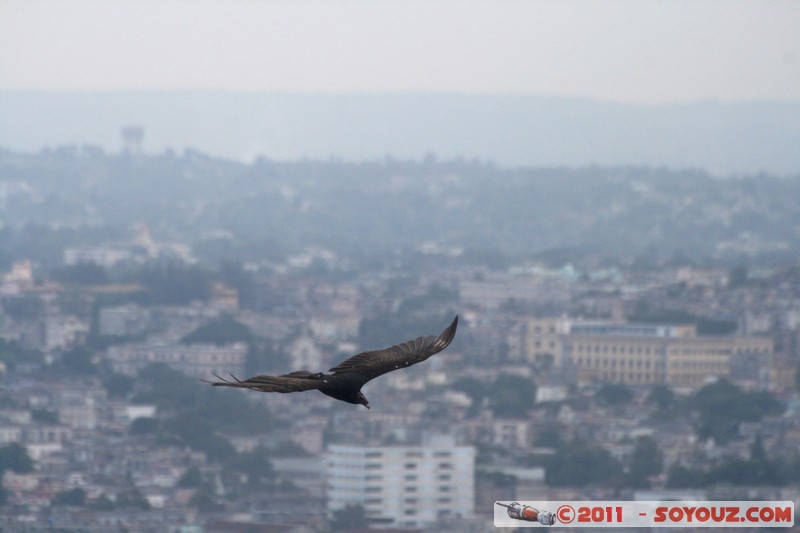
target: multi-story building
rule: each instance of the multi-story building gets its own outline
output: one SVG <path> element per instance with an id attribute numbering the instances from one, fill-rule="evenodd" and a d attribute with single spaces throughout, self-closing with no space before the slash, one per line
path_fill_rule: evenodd
<path id="1" fill-rule="evenodd" d="M 146 308 L 133 304 L 101 308 L 98 313 L 99 331 L 100 335 L 111 336 L 133 336 L 145 333 L 150 325 L 150 313 Z"/>
<path id="2" fill-rule="evenodd" d="M 80 247 L 69 247 L 64 250 L 64 263 L 69 266 L 73 266 L 83 264 L 93 264 L 104 267 L 109 268 L 122 261 L 130 260 L 131 256 L 131 252 L 123 247 L 103 246 L 84 246 Z"/>
<path id="3" fill-rule="evenodd" d="M 523 340 L 521 344 L 526 358 L 532 363 L 540 362 L 545 358 L 550 358 L 553 364 L 560 366 L 562 358 L 562 347 L 561 336 L 569 331 L 569 322 L 560 318 L 543 318 L 539 319 L 528 320 L 526 325 L 523 329 Z"/>
<path id="4" fill-rule="evenodd" d="M 459 281 L 459 292 L 462 302 L 466 304 L 476 305 L 488 309 L 494 309 L 511 300 L 529 303 L 548 304 L 565 304 L 569 301 L 570 287 L 568 279 L 558 273 L 541 271 L 524 274 L 488 274 L 478 279 L 467 279 Z"/>
<path id="5" fill-rule="evenodd" d="M 453 437 L 429 436 L 423 439 L 422 445 L 386 446 L 328 445 L 327 454 L 327 473 L 328 511 L 332 512 L 350 505 L 362 505 L 373 527 L 392 527 L 415 528 L 434 523 L 442 517 L 472 516 L 474 508 L 474 467 L 475 449 L 470 446 L 456 446 Z"/>
<path id="6" fill-rule="evenodd" d="M 235 343 L 223 346 L 200 344 L 185 345 L 181 344 L 168 344 L 164 345 L 148 343 L 144 344 L 111 346 L 106 353 L 106 358 L 110 363 L 113 371 L 124 375 L 135 376 L 140 370 L 153 363 L 165 363 L 177 371 L 189 377 L 206 379 L 217 373 L 242 375 L 247 355 L 247 346 L 243 343 Z"/>
<path id="7" fill-rule="evenodd" d="M 756 357 L 768 363 L 773 355 L 773 341 L 764 337 L 721 336 L 698 336 L 694 326 L 571 321 L 567 319 L 537 319 L 528 322 L 525 346 L 525 357 L 533 363 L 547 357 L 555 367 L 570 369 L 578 383 L 607 382 L 640 385 L 666 384 L 677 388 L 692 389 L 700 387 L 710 379 L 731 376 L 732 364 L 736 358 L 744 356 Z"/>
<path id="8" fill-rule="evenodd" d="M 79 343 L 88 333 L 90 329 L 89 323 L 80 319 L 74 315 L 51 314 L 44 318 L 41 329 L 42 333 L 42 340 L 41 345 L 42 349 L 48 352 L 61 349 L 67 349 Z"/>

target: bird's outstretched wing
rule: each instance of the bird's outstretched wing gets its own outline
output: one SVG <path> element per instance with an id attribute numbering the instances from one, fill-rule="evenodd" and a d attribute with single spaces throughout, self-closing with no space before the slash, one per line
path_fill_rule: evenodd
<path id="1" fill-rule="evenodd" d="M 336 377 L 343 374 L 360 378 L 361 384 L 388 372 L 407 367 L 425 360 L 446 348 L 454 338 L 457 329 L 458 315 L 452 322 L 439 336 L 420 337 L 416 339 L 384 349 L 360 353 L 344 361 L 330 370 Z"/>
<path id="2" fill-rule="evenodd" d="M 305 391 L 319 388 L 323 386 L 327 383 L 323 374 L 319 373 L 313 373 L 306 371 L 297 371 L 287 374 L 278 376 L 260 375 L 249 378 L 245 380 L 240 380 L 231 374 L 231 379 L 226 379 L 214 374 L 219 381 L 208 382 L 215 386 L 225 386 L 230 387 L 245 388 L 262 392 L 274 392 L 285 393 Z"/>

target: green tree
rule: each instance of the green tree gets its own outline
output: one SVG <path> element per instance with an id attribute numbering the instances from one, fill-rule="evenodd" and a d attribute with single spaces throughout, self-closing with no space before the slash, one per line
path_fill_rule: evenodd
<path id="1" fill-rule="evenodd" d="M 0 337 L 0 361 L 6 364 L 9 370 L 13 370 L 16 365 L 23 363 L 39 363 L 43 360 L 43 356 L 40 352 L 21 347 L 16 341 L 9 341 Z"/>
<path id="2" fill-rule="evenodd" d="M 560 432 L 556 428 L 550 427 L 538 433 L 536 437 L 536 445 L 539 446 L 553 448 L 558 448 L 562 446 L 563 442 Z"/>
<path id="3" fill-rule="evenodd" d="M 216 504 L 214 498 L 210 489 L 205 488 L 201 488 L 190 498 L 189 503 L 190 506 L 201 510 L 208 510 L 213 508 Z"/>
<path id="4" fill-rule="evenodd" d="M 264 369 L 270 369 L 270 372 L 286 372 L 290 371 L 291 361 L 288 353 L 284 350 L 279 349 L 275 343 L 262 339 L 254 339 L 248 346 L 245 367 L 246 374 L 251 375 L 264 372 Z"/>
<path id="5" fill-rule="evenodd" d="M 78 375 L 94 375 L 98 370 L 93 362 L 93 353 L 85 346 L 78 346 L 62 354 L 62 366 L 69 372 Z"/>
<path id="6" fill-rule="evenodd" d="M 500 374 L 488 388 L 489 407 L 495 416 L 505 418 L 526 418 L 530 409 L 535 405 L 536 387 L 533 381 L 525 377 L 506 374 Z"/>
<path id="7" fill-rule="evenodd" d="M 31 417 L 34 422 L 41 424 L 57 424 L 59 421 L 59 417 L 57 412 L 44 409 L 33 409 L 31 412 Z"/>
<path id="8" fill-rule="evenodd" d="M 239 301 L 240 305 L 245 308 L 253 308 L 257 301 L 256 283 L 253 274 L 243 268 L 241 264 L 229 261 L 222 261 L 218 270 L 218 274 L 223 283 L 236 289 L 238 293 Z"/>
<path id="9" fill-rule="evenodd" d="M 86 494 L 84 490 L 80 488 L 74 488 L 56 493 L 52 501 L 52 505 L 57 506 L 83 506 L 86 502 Z"/>
<path id="10" fill-rule="evenodd" d="M 91 505 L 92 509 L 99 511 L 110 511 L 115 509 L 116 505 L 107 495 L 102 494 L 94 500 Z"/>
<path id="11" fill-rule="evenodd" d="M 728 288 L 737 288 L 743 285 L 747 282 L 748 276 L 748 270 L 746 266 L 741 265 L 730 269 L 728 272 Z"/>
<path id="12" fill-rule="evenodd" d="M 253 335 L 249 328 L 229 317 L 224 317 L 212 321 L 200 327 L 180 340 L 182 344 L 212 344 L 220 346 L 238 342 L 250 343 L 253 339 Z"/>
<path id="13" fill-rule="evenodd" d="M 204 452 L 211 462 L 228 462 L 236 456 L 236 451 L 224 434 L 256 434 L 274 426 L 275 421 L 263 405 L 252 401 L 250 397 L 238 391 L 211 387 L 181 375 L 162 363 L 146 367 L 140 374 L 141 391 L 133 400 L 143 403 L 153 403 L 172 415 L 168 418 L 159 420 L 139 419 L 132 424 L 130 430 L 132 434 L 150 435 L 157 434 L 164 440 Z"/>
<path id="14" fill-rule="evenodd" d="M 698 418 L 696 424 L 696 431 L 702 438 L 713 438 L 720 443 L 724 443 L 738 436 L 738 430 L 740 422 L 760 420 L 763 416 L 780 414 L 783 410 L 783 405 L 768 393 L 763 391 L 753 392 L 746 392 L 732 383 L 724 379 L 705 386 L 695 393 L 688 401 L 689 408 L 698 413 Z M 726 416 L 719 416 L 722 412 Z"/>
<path id="15" fill-rule="evenodd" d="M 169 305 L 184 305 L 189 303 L 193 300 L 207 300 L 211 292 L 212 276 L 208 271 L 196 266 L 189 266 L 174 262 L 168 262 L 159 264 L 149 265 L 142 270 L 132 281 L 137 281 L 149 290 L 149 301 L 154 304 Z"/>
<path id="16" fill-rule="evenodd" d="M 121 508 L 132 508 L 145 511 L 150 509 L 150 505 L 148 501 L 137 487 L 132 487 L 118 493 L 116 499 L 116 507 Z"/>
<path id="17" fill-rule="evenodd" d="M 242 394 L 241 390 L 214 388 L 200 384 L 201 389 L 195 404 L 191 406 L 190 411 L 200 416 L 221 431 L 243 435 L 250 435 L 257 434 L 276 423 L 265 405 L 257 402 L 253 395 Z M 235 412 L 235 416 L 230 415 Z"/>
<path id="18" fill-rule="evenodd" d="M 245 475 L 247 479 L 246 484 L 249 488 L 258 488 L 272 485 L 274 478 L 274 471 L 264 448 L 258 448 L 251 452 L 246 452 L 238 454 L 231 460 L 226 463 L 226 467 L 235 472 Z"/>
<path id="19" fill-rule="evenodd" d="M 660 384 L 654 386 L 650 391 L 646 400 L 648 404 L 656 406 L 660 411 L 666 411 L 675 405 L 675 395 L 672 389 L 667 385 Z"/>
<path id="20" fill-rule="evenodd" d="M 791 482 L 796 483 L 800 480 L 800 455 L 795 452 L 792 456 L 785 461 L 784 466 L 784 472 L 786 476 L 787 481 Z"/>
<path id="21" fill-rule="evenodd" d="M 469 416 L 473 416 L 479 411 L 483 404 L 487 394 L 487 386 L 479 380 L 470 376 L 466 376 L 458 379 L 450 385 L 452 389 L 467 394 L 472 402 L 469 409 Z"/>
<path id="22" fill-rule="evenodd" d="M 192 411 L 179 414 L 165 421 L 162 426 L 171 434 L 177 437 L 182 444 L 195 450 L 204 452 L 210 462 L 227 462 L 236 455 L 235 449 L 227 439 L 215 433 L 215 427 L 200 413 Z"/>
<path id="23" fill-rule="evenodd" d="M 708 483 L 706 477 L 705 472 L 697 468 L 689 468 L 678 464 L 674 464 L 668 469 L 666 487 L 669 488 L 698 488 L 706 486 Z"/>
<path id="24" fill-rule="evenodd" d="M 134 420 L 129 427 L 129 432 L 133 435 L 153 435 L 161 432 L 162 426 L 158 420 L 154 418 L 146 418 L 142 417 Z"/>
<path id="25" fill-rule="evenodd" d="M 3 472 L 10 470 L 19 473 L 27 473 L 33 471 L 33 462 L 29 456 L 25 447 L 17 443 L 13 443 L 0 449 L 0 478 Z"/>
<path id="26" fill-rule="evenodd" d="M 109 279 L 108 275 L 104 268 L 94 263 L 88 262 L 63 267 L 52 272 L 52 277 L 57 281 L 68 284 L 87 285 L 95 285 L 107 283 Z"/>
<path id="27" fill-rule="evenodd" d="M 635 488 L 648 488 L 650 485 L 647 478 L 661 473 L 663 466 L 663 455 L 658 447 L 656 441 L 651 437 L 645 436 L 637 438 L 635 448 L 628 462 L 625 482 L 627 486 Z"/>
<path id="28" fill-rule="evenodd" d="M 780 465 L 765 459 L 759 460 L 733 458 L 714 466 L 706 473 L 707 483 L 714 484 L 720 483 L 745 486 L 763 485 L 772 486 L 783 486 L 786 482 L 786 477 Z"/>
<path id="29" fill-rule="evenodd" d="M 38 295 L 26 295 L 20 297 L 3 299 L 2 303 L 5 310 L 11 317 L 18 321 L 35 321 L 43 315 L 45 308 L 43 301 Z"/>
<path id="30" fill-rule="evenodd" d="M 486 394 L 486 387 L 482 381 L 470 376 L 466 376 L 458 379 L 452 383 L 451 388 L 465 393 L 473 399 L 473 401 L 481 401 Z"/>
<path id="31" fill-rule="evenodd" d="M 344 532 L 352 530 L 364 530 L 369 526 L 365 511 L 363 506 L 359 505 L 348 505 L 343 508 L 334 511 L 331 519 L 329 525 L 331 532 Z"/>
<path id="32" fill-rule="evenodd" d="M 300 445 L 294 441 L 287 439 L 282 439 L 270 449 L 270 455 L 275 458 L 294 457 L 308 457 L 309 453 Z"/>
<path id="33" fill-rule="evenodd" d="M 621 405 L 630 403 L 633 398 L 633 391 L 623 384 L 605 383 L 596 393 L 596 398 L 602 403 L 606 405 Z"/>
<path id="34" fill-rule="evenodd" d="M 763 461 L 767 459 L 766 454 L 763 443 L 760 433 L 755 437 L 750 449 L 750 459 L 754 461 Z"/>
<path id="35" fill-rule="evenodd" d="M 549 486 L 558 487 L 582 487 L 593 485 L 612 487 L 617 486 L 621 480 L 623 469 L 621 463 L 610 455 L 607 450 L 582 441 L 574 441 L 559 449 L 546 463 L 545 478 Z"/>
<path id="36" fill-rule="evenodd" d="M 126 398 L 133 390 L 135 381 L 134 378 L 121 374 L 111 373 L 113 374 L 106 375 L 102 380 L 102 384 L 111 398 Z"/>
<path id="37" fill-rule="evenodd" d="M 142 385 L 142 390 L 133 399 L 138 403 L 155 403 L 159 408 L 184 409 L 197 405 L 201 392 L 197 382 L 174 370 L 164 363 L 154 363 L 144 368 L 139 374 L 139 381 Z"/>
<path id="38" fill-rule="evenodd" d="M 27 449 L 18 443 L 13 443 L 0 449 L 0 479 L 2 479 L 4 473 L 9 470 L 19 473 L 28 473 L 34 471 L 33 462 L 27 453 Z M 0 484 L 0 506 L 4 505 L 7 500 L 7 492 Z"/>
<path id="39" fill-rule="evenodd" d="M 198 468 L 193 466 L 186 470 L 178 481 L 178 486 L 182 488 L 199 488 L 204 485 L 205 481 L 202 474 Z"/>

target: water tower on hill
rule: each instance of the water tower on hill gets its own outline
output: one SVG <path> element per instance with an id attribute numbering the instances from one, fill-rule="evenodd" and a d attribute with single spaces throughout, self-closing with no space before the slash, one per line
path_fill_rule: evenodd
<path id="1" fill-rule="evenodd" d="M 121 131 L 123 142 L 123 153 L 134 156 L 140 156 L 142 153 L 142 144 L 144 136 L 144 130 L 142 127 L 134 125 L 124 127 Z"/>

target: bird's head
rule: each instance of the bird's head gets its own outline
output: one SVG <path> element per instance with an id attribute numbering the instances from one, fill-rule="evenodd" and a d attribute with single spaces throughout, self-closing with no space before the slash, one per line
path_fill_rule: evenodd
<path id="1" fill-rule="evenodd" d="M 358 404 L 364 405 L 367 409 L 371 409 L 368 401 L 366 397 L 359 391 L 357 394 L 356 400 Z"/>

